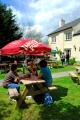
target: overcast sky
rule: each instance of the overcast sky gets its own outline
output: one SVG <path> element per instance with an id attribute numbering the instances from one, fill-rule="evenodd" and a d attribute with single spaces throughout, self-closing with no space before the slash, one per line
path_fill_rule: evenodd
<path id="1" fill-rule="evenodd" d="M 30 23 L 33 23 L 34 26 L 32 27 L 36 28 L 37 31 L 41 31 L 44 35 L 45 36 L 54 30 L 58 27 L 58 23 L 61 18 L 65 19 L 66 23 L 71 21 L 80 17 L 80 0 L 0 0 L 3 4 L 4 3 L 14 11 L 12 12 L 16 15 L 16 19 L 19 24 L 23 26 L 28 27 L 26 26 Z"/>

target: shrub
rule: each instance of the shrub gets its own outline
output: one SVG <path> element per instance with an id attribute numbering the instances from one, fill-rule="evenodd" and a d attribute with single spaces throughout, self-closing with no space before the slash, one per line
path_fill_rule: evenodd
<path id="1" fill-rule="evenodd" d="M 70 65 L 74 65 L 72 64 L 76 63 L 75 58 L 71 58 L 69 62 Z"/>
<path id="2" fill-rule="evenodd" d="M 57 61 L 53 63 L 53 67 L 56 68 L 59 66 L 60 62 L 61 61 Z"/>

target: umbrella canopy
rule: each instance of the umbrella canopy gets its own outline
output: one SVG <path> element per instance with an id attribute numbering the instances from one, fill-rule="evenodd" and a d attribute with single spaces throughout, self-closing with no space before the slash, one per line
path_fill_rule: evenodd
<path id="1" fill-rule="evenodd" d="M 30 40 L 16 40 L 14 41 L 13 41 L 9 43 L 1 49 L 1 54 L 4 55 L 14 55 L 22 53 L 21 52 L 21 51 L 20 47 L 24 44 Z"/>
<path id="2" fill-rule="evenodd" d="M 51 49 L 51 54 L 55 54 L 59 52 L 55 49 L 53 49 L 52 51 Z"/>
<path id="3" fill-rule="evenodd" d="M 42 53 L 39 53 L 35 54 L 30 54 L 33 56 L 44 56 L 46 55 Z"/>
<path id="4" fill-rule="evenodd" d="M 52 51 L 51 50 L 51 48 L 50 48 L 46 45 L 40 42 L 38 42 L 34 40 L 30 40 L 30 42 L 29 40 L 27 44 L 26 42 L 25 44 L 21 46 L 21 49 L 25 51 L 26 52 L 33 54 L 43 53 L 48 52 Z"/>
<path id="5" fill-rule="evenodd" d="M 24 39 L 26 40 L 16 40 L 12 42 L 9 43 L 1 49 L 1 55 L 10 55 L 23 54 L 29 54 L 27 55 L 32 54 L 37 54 L 42 52 L 43 53 L 44 52 L 51 51 L 51 48 L 50 48 L 46 45 L 42 43 L 40 43 L 34 40 Z"/>

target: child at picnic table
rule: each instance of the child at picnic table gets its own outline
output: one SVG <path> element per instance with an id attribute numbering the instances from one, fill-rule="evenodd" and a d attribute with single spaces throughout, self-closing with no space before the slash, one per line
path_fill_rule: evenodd
<path id="1" fill-rule="evenodd" d="M 20 87 L 18 83 L 19 81 L 19 76 L 16 71 L 17 69 L 17 64 L 12 64 L 10 70 L 7 74 L 3 83 L 3 87 L 8 88 L 16 88 L 19 93 L 19 91 Z"/>
<path id="2" fill-rule="evenodd" d="M 51 87 L 52 85 L 52 77 L 50 69 L 47 67 L 47 62 L 45 60 L 41 60 L 39 64 L 40 66 L 40 72 L 37 77 L 39 78 L 37 79 L 42 79 L 46 82 L 42 85 L 46 87 Z M 53 101 L 52 96 L 47 92 L 43 92 L 45 93 L 42 93 L 33 97 L 36 102 L 39 103 L 44 103 L 44 105 L 50 105 Z M 35 84 L 34 88 L 38 89 L 36 85 Z"/>
<path id="3" fill-rule="evenodd" d="M 14 64 L 11 64 L 10 70 L 7 74 L 4 81 L 3 82 L 3 87 L 8 88 L 12 88 L 10 89 L 14 88 L 12 89 L 16 88 L 19 93 L 19 91 L 20 87 L 18 83 L 19 83 L 21 79 L 28 77 L 28 74 L 24 75 L 22 75 L 22 76 L 17 74 L 17 64 L 13 63 Z"/>
<path id="4" fill-rule="evenodd" d="M 47 67 L 47 62 L 45 60 L 41 60 L 39 64 L 40 66 L 40 72 L 38 76 L 38 79 L 40 79 L 40 78 L 44 80 L 45 80 L 45 84 L 43 84 L 47 87 L 53 86 L 52 85 L 52 77 L 50 69 Z"/>
<path id="5" fill-rule="evenodd" d="M 36 65 L 35 65 L 33 60 L 28 60 L 27 63 L 27 68 L 30 73 L 31 74 L 37 76 L 37 70 Z"/>

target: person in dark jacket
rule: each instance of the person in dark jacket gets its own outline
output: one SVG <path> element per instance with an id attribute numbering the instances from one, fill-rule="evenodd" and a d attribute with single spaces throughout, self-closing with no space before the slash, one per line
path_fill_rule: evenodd
<path id="1" fill-rule="evenodd" d="M 65 56 L 64 51 L 61 56 L 61 57 L 62 67 L 65 62 Z"/>

